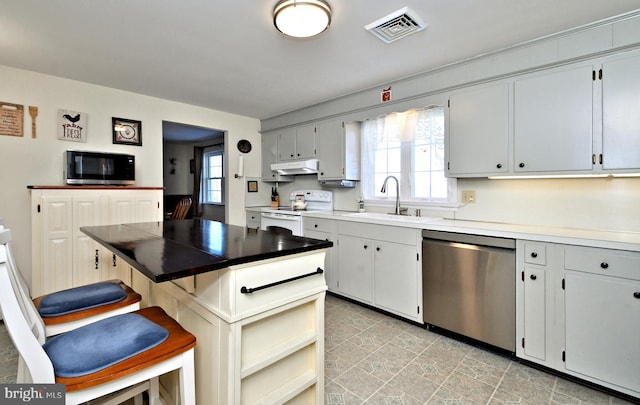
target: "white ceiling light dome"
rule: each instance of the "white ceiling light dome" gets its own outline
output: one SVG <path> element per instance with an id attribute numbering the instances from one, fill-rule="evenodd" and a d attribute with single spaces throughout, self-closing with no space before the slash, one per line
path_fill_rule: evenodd
<path id="1" fill-rule="evenodd" d="M 323 0 L 280 0 L 275 6 L 273 12 L 274 25 L 279 31 L 288 36 L 300 38 L 308 38 L 319 34 L 325 31 L 329 26 L 331 22 L 331 8 L 327 2 Z"/>

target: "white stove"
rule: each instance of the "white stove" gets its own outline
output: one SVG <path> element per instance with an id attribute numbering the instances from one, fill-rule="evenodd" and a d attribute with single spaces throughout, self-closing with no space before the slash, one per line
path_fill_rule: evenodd
<path id="1" fill-rule="evenodd" d="M 289 198 L 290 205 L 276 208 L 263 208 L 261 214 L 261 229 L 282 232 L 290 232 L 294 235 L 298 236 L 302 236 L 302 214 L 306 212 L 329 211 L 333 211 L 333 195 L 332 191 L 322 190 L 298 190 L 290 193 Z M 303 195 L 307 205 L 304 210 L 300 210 L 294 209 L 293 205 L 298 195 Z"/>

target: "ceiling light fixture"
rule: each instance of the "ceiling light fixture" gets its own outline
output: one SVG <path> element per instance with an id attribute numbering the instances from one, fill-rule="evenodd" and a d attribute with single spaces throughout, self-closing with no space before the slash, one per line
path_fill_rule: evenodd
<path id="1" fill-rule="evenodd" d="M 299 38 L 308 38 L 319 34 L 323 32 L 329 27 L 331 20 L 331 8 L 327 2 L 323 0 L 305 0 L 301 1 L 293 0 L 280 0 L 275 6 L 273 12 L 273 19 L 275 27 L 282 33 L 288 36 Z"/>

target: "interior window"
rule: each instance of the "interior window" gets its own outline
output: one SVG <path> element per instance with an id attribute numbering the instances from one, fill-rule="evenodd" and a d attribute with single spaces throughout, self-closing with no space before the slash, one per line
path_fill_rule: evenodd
<path id="1" fill-rule="evenodd" d="M 223 189 L 224 180 L 223 173 L 223 150 L 217 150 L 213 151 L 206 151 L 203 155 L 203 189 L 204 203 L 217 204 L 223 204 L 224 200 Z"/>
<path id="2" fill-rule="evenodd" d="M 444 170 L 445 160 L 444 145 L 445 121 L 444 106 L 431 106 L 424 109 L 395 113 L 368 120 L 362 124 L 362 190 L 365 200 L 387 200 L 396 198 L 396 190 L 394 181 L 389 182 L 385 194 L 381 191 L 385 178 L 392 175 L 399 180 L 400 200 L 406 203 L 443 203 L 455 202 L 456 188 L 456 179 L 446 179 Z"/>

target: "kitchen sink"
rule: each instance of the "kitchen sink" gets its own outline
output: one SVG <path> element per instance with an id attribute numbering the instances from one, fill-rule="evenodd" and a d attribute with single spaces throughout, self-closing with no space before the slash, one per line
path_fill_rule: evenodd
<path id="1" fill-rule="evenodd" d="M 362 213 L 358 212 L 359 213 L 354 213 L 342 214 L 346 217 L 366 219 L 384 221 L 395 222 L 399 222 L 421 224 L 428 223 L 437 222 L 442 220 L 442 218 L 434 217 L 421 217 L 380 213 L 366 212 Z"/>

